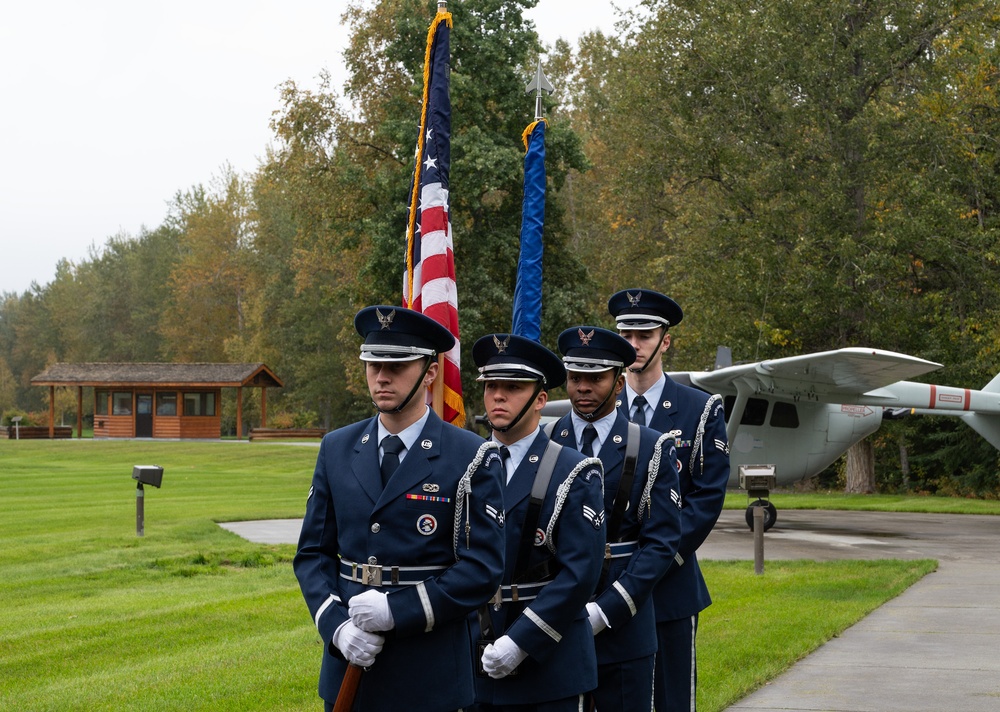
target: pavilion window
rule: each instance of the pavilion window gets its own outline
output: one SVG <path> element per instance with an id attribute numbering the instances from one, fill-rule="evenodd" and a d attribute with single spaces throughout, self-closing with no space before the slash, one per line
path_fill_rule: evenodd
<path id="1" fill-rule="evenodd" d="M 132 415 L 133 395 L 131 391 L 125 392 L 113 392 L 112 397 L 112 415 Z"/>
<path id="2" fill-rule="evenodd" d="M 95 390 L 94 399 L 95 397 L 95 415 L 109 415 L 109 391 L 105 390 Z"/>
<path id="3" fill-rule="evenodd" d="M 183 407 L 185 416 L 216 416 L 216 410 L 215 393 L 207 392 L 183 393 Z"/>
<path id="4" fill-rule="evenodd" d="M 158 392 L 156 396 L 156 415 L 161 416 L 177 416 L 177 392 Z"/>

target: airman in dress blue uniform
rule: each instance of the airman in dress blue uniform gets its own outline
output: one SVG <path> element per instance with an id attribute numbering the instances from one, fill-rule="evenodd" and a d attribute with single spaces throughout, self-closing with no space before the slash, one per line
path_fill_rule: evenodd
<path id="1" fill-rule="evenodd" d="M 597 685 L 596 656 L 586 606 L 600 577 L 605 543 L 602 473 L 600 461 L 550 442 L 539 426 L 540 412 L 547 400 L 547 390 L 562 385 L 566 373 L 560 358 L 536 342 L 515 335 L 491 334 L 476 341 L 472 352 L 483 382 L 486 417 L 494 440 L 500 444 L 506 467 L 506 558 L 502 584 L 493 602 L 480 613 L 482 674 L 477 680 L 477 701 L 484 712 L 576 712 L 582 708 L 583 696 Z"/>
<path id="2" fill-rule="evenodd" d="M 500 586 L 504 553 L 502 464 L 497 446 L 468 431 L 446 424 L 425 404 L 425 389 L 437 374 L 436 354 L 448 351 L 455 342 L 448 330 L 417 311 L 378 305 L 357 313 L 354 326 L 365 341 L 361 348 L 369 390 L 378 416 L 329 432 L 321 443 L 293 567 L 324 647 L 319 692 L 329 711 L 336 702 L 348 664 L 364 667 L 353 709 L 362 711 L 457 710 L 474 703 L 474 648 L 468 619 Z"/>
<path id="3" fill-rule="evenodd" d="M 682 504 L 682 533 L 678 553 L 653 593 L 657 625 L 658 647 L 654 678 L 654 701 L 656 712 L 693 712 L 696 708 L 696 639 L 698 614 L 712 602 L 695 554 L 720 516 L 730 469 L 722 398 L 671 380 L 662 370 L 662 353 L 670 347 L 669 328 L 679 323 L 684 315 L 679 305 L 667 296 L 651 290 L 629 289 L 615 293 L 609 300 L 608 310 L 616 320 L 618 331 L 635 349 L 638 357 L 626 373 L 626 386 L 618 408 L 632 420 L 676 437 Z"/>
<path id="4" fill-rule="evenodd" d="M 554 441 L 599 457 L 604 467 L 604 506 L 607 522 L 607 542 L 603 574 L 592 601 L 587 604 L 598 657 L 598 685 L 591 695 L 597 711 L 652 709 L 654 660 L 657 647 L 652 591 L 674 559 L 681 534 L 681 505 L 673 437 L 630 422 L 616 407 L 616 397 L 624 387 L 624 371 L 637 357 L 632 346 L 617 333 L 592 326 L 577 326 L 564 330 L 557 341 L 567 372 L 567 390 L 573 411 L 546 429 Z"/>

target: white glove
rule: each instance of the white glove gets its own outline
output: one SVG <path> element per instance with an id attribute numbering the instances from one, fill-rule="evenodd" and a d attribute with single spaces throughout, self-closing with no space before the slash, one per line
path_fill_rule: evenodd
<path id="1" fill-rule="evenodd" d="M 350 599 L 349 608 L 349 614 L 353 623 L 360 629 L 370 632 L 378 632 L 391 630 L 394 626 L 394 622 L 387 598 L 387 595 L 373 589 L 370 589 Z"/>
<path id="2" fill-rule="evenodd" d="M 482 657 L 483 670 L 493 679 L 501 679 L 510 674 L 528 655 L 508 636 L 504 635 L 486 647 Z"/>
<path id="3" fill-rule="evenodd" d="M 384 642 L 384 636 L 364 631 L 349 620 L 339 626 L 333 636 L 332 643 L 344 656 L 348 662 L 363 667 L 369 667 L 373 664 L 375 657 L 382 649 Z"/>
<path id="4" fill-rule="evenodd" d="M 601 609 L 596 602 L 588 602 L 586 608 L 592 629 L 595 636 L 609 626 Z"/>

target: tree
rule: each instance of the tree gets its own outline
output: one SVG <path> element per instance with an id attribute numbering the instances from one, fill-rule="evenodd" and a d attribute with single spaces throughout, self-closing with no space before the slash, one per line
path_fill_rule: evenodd
<path id="1" fill-rule="evenodd" d="M 227 167 L 216 183 L 214 194 L 199 186 L 175 197 L 169 222 L 178 232 L 179 258 L 169 278 L 170 298 L 159 325 L 165 357 L 181 361 L 224 361 L 224 340 L 244 330 L 243 302 L 247 268 L 246 262 L 251 242 L 251 227 L 248 222 L 249 200 L 244 180 Z"/>
<path id="2" fill-rule="evenodd" d="M 247 338 L 231 341 L 227 352 L 263 358 L 286 376 L 283 401 L 302 412 L 315 412 L 327 428 L 360 417 L 371 409 L 356 365 L 357 351 L 351 323 L 356 307 L 352 299 L 367 242 L 361 226 L 368 212 L 359 189 L 367 180 L 363 166 L 352 163 L 337 141 L 338 123 L 344 120 L 325 74 L 317 91 L 303 90 L 291 81 L 281 87 L 282 106 L 271 122 L 278 142 L 254 179 L 253 194 L 255 209 L 254 259 L 247 286 Z"/>
<path id="3" fill-rule="evenodd" d="M 729 343 L 736 353 L 756 358 L 860 344 L 930 355 L 952 340 L 953 333 L 939 327 L 942 312 L 973 313 L 964 285 L 969 278 L 997 283 L 995 269 L 973 258 L 959 215 L 966 210 L 949 172 L 955 161 L 935 140 L 943 129 L 918 108 L 928 92 L 945 82 L 937 52 L 943 42 L 981 32 L 985 5 L 976 1 L 919 3 L 842 1 L 820 5 L 798 1 L 749 3 L 720 0 L 707 3 L 650 1 L 650 16 L 625 37 L 609 87 L 611 109 L 602 140 L 618 142 L 602 172 L 612 175 L 613 189 L 602 197 L 610 212 L 617 208 L 616 240 L 639 265 L 650 240 L 660 254 L 643 271 L 651 284 L 665 286 L 688 308 L 683 329 L 675 337 L 684 358 L 707 364 L 716 344 Z"/>

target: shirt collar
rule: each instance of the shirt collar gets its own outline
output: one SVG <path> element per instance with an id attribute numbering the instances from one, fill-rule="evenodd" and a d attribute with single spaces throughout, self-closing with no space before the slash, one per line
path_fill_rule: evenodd
<path id="1" fill-rule="evenodd" d="M 499 445 L 507 448 L 510 454 L 509 461 L 507 467 L 507 480 L 509 483 L 510 478 L 520 464 L 540 432 L 540 427 L 536 426 L 536 428 L 529 434 L 510 445 L 504 445 L 491 436 L 491 439 Z"/>
<path id="2" fill-rule="evenodd" d="M 586 426 L 590 424 L 594 425 L 597 432 L 597 437 L 593 444 L 595 456 L 599 453 L 602 445 L 609 435 L 617 417 L 617 411 L 613 408 L 610 413 L 600 419 L 593 421 L 588 421 L 580 417 L 575 411 L 571 411 L 571 415 L 576 439 L 576 449 L 581 450 L 583 442 L 583 431 Z"/>
<path id="3" fill-rule="evenodd" d="M 394 433 L 402 440 L 405 449 L 400 455 L 400 462 L 404 458 L 406 453 L 413 447 L 417 439 L 423 430 L 429 417 L 430 409 L 425 404 L 425 411 L 422 417 L 399 433 Z M 378 442 L 380 446 L 384 438 L 391 434 L 385 427 L 379 417 L 378 422 Z"/>
<path id="4" fill-rule="evenodd" d="M 655 413 L 657 405 L 660 401 L 666 382 L 665 374 L 661 373 L 659 379 L 642 394 L 645 398 L 647 402 L 647 407 Z M 631 405 L 637 394 L 626 381 L 625 392 L 627 399 L 626 404 L 631 411 Z"/>

